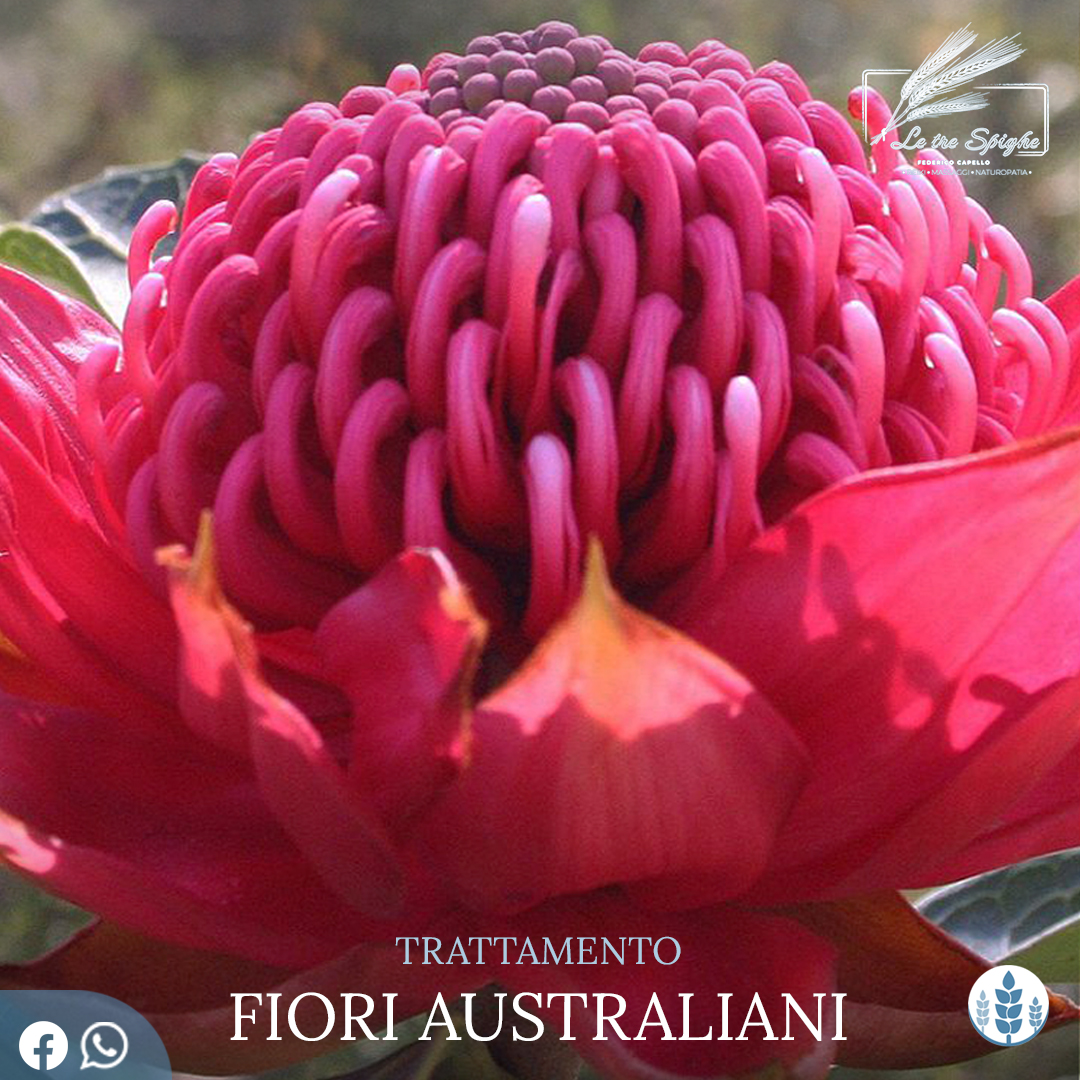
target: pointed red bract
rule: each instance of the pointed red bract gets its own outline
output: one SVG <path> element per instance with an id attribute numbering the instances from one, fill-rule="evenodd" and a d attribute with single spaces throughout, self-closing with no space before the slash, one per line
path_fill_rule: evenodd
<path id="1" fill-rule="evenodd" d="M 766 866 L 775 833 L 804 782 L 805 751 L 791 729 L 740 673 L 692 642 L 623 602 L 608 583 L 597 544 L 580 601 L 508 683 L 478 706 L 461 775 L 424 825 L 429 851 L 469 903 L 502 910 L 521 910 L 552 896 L 625 883 L 646 900 L 679 905 L 739 895 Z M 461 821 L 484 822 L 483 828 L 461 831 Z"/>
<path id="2" fill-rule="evenodd" d="M 223 732 L 232 749 L 242 746 L 249 754 L 259 792 L 269 808 L 329 888 L 369 918 L 386 918 L 402 914 L 405 888 L 402 868 L 388 835 L 371 808 L 351 786 L 319 730 L 288 701 L 273 691 L 262 678 L 250 630 L 225 602 L 213 572 L 213 549 L 207 528 L 192 561 L 178 555 L 170 558 L 174 600 L 182 626 L 202 631 L 193 656 L 219 683 L 214 733 Z"/>
<path id="3" fill-rule="evenodd" d="M 456 771 L 467 748 L 471 685 L 487 631 L 450 563 L 437 551 L 414 550 L 407 552 L 329 612 L 320 625 L 318 637 L 329 673 L 348 694 L 353 708 L 354 731 L 351 770 L 353 782 L 385 816 L 403 830 L 417 813 L 427 808 Z"/>

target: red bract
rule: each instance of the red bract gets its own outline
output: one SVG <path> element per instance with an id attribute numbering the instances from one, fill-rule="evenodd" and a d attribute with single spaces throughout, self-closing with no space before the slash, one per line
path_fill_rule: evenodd
<path id="1" fill-rule="evenodd" d="M 213 157 L 194 178 L 172 257 L 153 256 L 178 219 L 167 203 L 150 208 L 132 236 L 130 305 L 121 337 L 83 308 L 10 271 L 0 271 L 0 467 L 4 480 L 0 628 L 6 637 L 0 835 L 12 865 L 110 920 L 64 955 L 12 980 L 90 982 L 157 1014 L 177 1064 L 232 1070 L 264 1064 L 267 1043 L 231 1044 L 232 1011 L 184 1015 L 288 978 L 285 987 L 403 993 L 398 1012 L 495 979 L 522 990 L 608 990 L 643 1010 L 654 990 L 680 1016 L 679 993 L 848 993 L 847 1041 L 577 1043 L 618 1076 L 738 1074 L 779 1059 L 808 1076 L 827 1067 L 835 1046 L 851 1061 L 908 1064 L 975 1054 L 982 1044 L 965 1016 L 967 990 L 982 964 L 926 926 L 890 890 L 940 882 L 1074 843 L 1080 806 L 1073 769 L 1080 707 L 1080 453 L 1080 283 L 1040 303 L 1021 245 L 969 198 L 945 157 L 921 151 L 912 166 L 882 141 L 869 166 L 853 128 L 780 62 L 757 68 L 722 43 L 647 45 L 636 60 L 562 23 L 494 37 L 342 99 L 305 106 L 243 153 Z M 678 937 L 685 958 L 676 966 L 404 968 L 393 938 L 416 934 Z M 223 951 L 250 963 L 211 977 L 187 950 Z M 130 975 L 156 957 L 172 989 Z M 872 133 L 889 118 L 876 96 L 866 103 Z M 886 1005 L 910 1018 L 882 1025 Z"/>

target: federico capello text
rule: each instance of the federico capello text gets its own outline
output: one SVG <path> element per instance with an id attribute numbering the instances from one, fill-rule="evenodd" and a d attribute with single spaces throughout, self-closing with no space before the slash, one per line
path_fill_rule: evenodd
<path id="1" fill-rule="evenodd" d="M 736 1002 L 734 993 L 717 993 L 712 1001 L 690 992 L 666 996 L 662 1003 L 659 993 L 652 993 L 645 1007 L 628 1008 L 627 998 L 615 993 L 518 993 L 513 996 L 503 992 L 482 995 L 484 1007 L 476 1006 L 477 993 L 468 993 L 448 1001 L 438 992 L 419 1039 L 473 1040 L 487 1042 L 508 1034 L 514 1041 L 533 1042 L 543 1037 L 549 1023 L 563 1042 L 579 1039 L 637 1041 L 792 1041 L 806 1029 L 814 1039 L 843 1041 L 843 993 L 807 995 L 802 1005 L 786 992 L 767 1009 L 758 992 Z M 306 992 L 284 1003 L 281 993 L 234 993 L 234 1042 L 250 1038 L 280 1041 L 285 1030 L 304 1042 L 317 1042 L 326 1039 L 395 1041 L 395 993 L 383 994 L 377 1008 L 375 997 L 361 993 L 339 994 L 336 1001 L 317 992 Z"/>

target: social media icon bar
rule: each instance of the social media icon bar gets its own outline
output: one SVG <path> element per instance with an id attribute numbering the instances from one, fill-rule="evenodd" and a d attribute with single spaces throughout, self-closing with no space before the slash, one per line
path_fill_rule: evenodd
<path id="1" fill-rule="evenodd" d="M 50 1080 L 84 1077 L 88 1080 L 119 1078 L 123 1080 L 159 1080 L 172 1074 L 167 1052 L 153 1026 L 131 1006 L 106 995 L 83 991 L 0 988 L 0 1080 L 29 1080 L 30 1075 L 48 1076 Z"/>
<path id="2" fill-rule="evenodd" d="M 57 1068 L 65 1059 L 68 1052 L 68 1039 L 63 1029 L 58 1025 L 49 1021 L 37 1021 L 24 1028 L 19 1040 L 19 1052 L 24 1062 L 33 1070 L 45 1072 Z"/>
<path id="3" fill-rule="evenodd" d="M 120 1064 L 127 1056 L 129 1045 L 127 1035 L 117 1023 L 102 1021 L 93 1024 L 84 1031 L 81 1041 L 82 1061 L 81 1069 L 97 1068 L 102 1069 L 111 1069 Z"/>

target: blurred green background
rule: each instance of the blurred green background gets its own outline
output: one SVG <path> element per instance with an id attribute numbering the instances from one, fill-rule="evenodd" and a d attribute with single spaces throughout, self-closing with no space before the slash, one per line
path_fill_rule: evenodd
<path id="1" fill-rule="evenodd" d="M 688 45 L 710 36 L 725 39 L 760 64 L 777 56 L 795 65 L 818 96 L 841 108 L 864 68 L 913 68 L 951 32 L 970 20 L 981 41 L 1018 32 L 1028 52 L 992 81 L 1043 82 L 1050 86 L 1051 136 L 1048 155 L 1009 163 L 1030 164 L 1032 176 L 975 178 L 968 187 L 1031 251 L 1040 293 L 1044 294 L 1079 270 L 1080 118 L 1080 7 L 1075 0 L 798 0 L 450 0 L 0 0 L 0 218 L 22 216 L 51 191 L 94 176 L 106 165 L 172 158 L 178 150 L 238 150 L 252 132 L 272 125 L 305 99 L 333 100 L 358 81 L 381 81 L 394 63 L 407 59 L 421 64 L 436 51 L 461 49 L 472 36 L 505 28 L 522 29 L 548 18 L 570 19 L 584 32 L 600 32 L 630 51 L 650 40 L 672 39 Z M 1026 131 L 1036 94 L 998 94 L 987 114 L 992 130 Z M 966 134 L 976 125 L 969 115 L 957 118 Z"/>
<path id="2" fill-rule="evenodd" d="M 1030 176 L 972 178 L 968 190 L 1019 238 L 1032 257 L 1038 293 L 1044 295 L 1080 271 L 1080 7 L 1076 0 L 799 0 L 454 0 L 0 0 L 0 219 L 22 217 L 54 190 L 92 178 L 107 165 L 171 159 L 180 151 L 239 150 L 253 132 L 271 126 L 306 99 L 336 100 L 357 82 L 381 82 L 394 63 L 409 59 L 421 65 L 437 50 L 459 50 L 475 34 L 529 27 L 548 18 L 569 19 L 583 32 L 601 32 L 630 52 L 650 40 L 673 39 L 685 45 L 716 36 L 741 49 L 757 64 L 778 57 L 796 66 L 817 96 L 841 109 L 864 68 L 913 68 L 951 32 L 969 20 L 982 41 L 1018 32 L 1028 52 L 994 80 L 1048 84 L 1052 132 L 1048 155 L 1022 162 Z M 1074 1080 L 1080 1072 L 1074 1029 L 972 1064 L 903 1074 L 909 1080 Z M 62 940 L 79 921 L 77 913 L 41 898 L 0 871 L 0 961 L 24 958 Z M 991 128 L 1021 135 L 1031 123 L 1030 97 L 1001 95 L 994 100 Z M 838 1071 L 838 1080 L 893 1075 Z M 326 1075 L 322 1066 L 288 1073 L 292 1077 Z M 977 125 L 970 117 L 960 117 L 958 134 Z"/>

